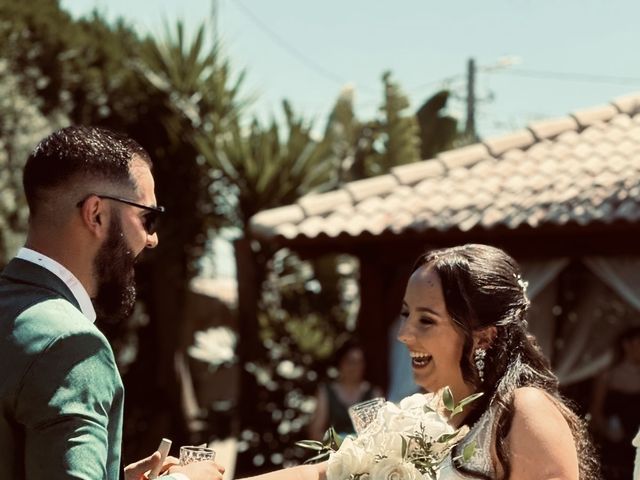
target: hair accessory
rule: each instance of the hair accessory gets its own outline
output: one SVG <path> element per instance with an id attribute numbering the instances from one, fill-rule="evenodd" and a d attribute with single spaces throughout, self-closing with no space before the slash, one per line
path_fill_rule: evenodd
<path id="1" fill-rule="evenodd" d="M 481 383 L 484 381 L 484 372 L 485 364 L 484 359 L 486 355 L 486 350 L 482 348 L 477 348 L 474 352 L 474 362 L 476 366 Z"/>
<path id="2" fill-rule="evenodd" d="M 525 294 L 528 286 L 528 281 L 525 281 L 521 276 L 517 276 L 517 282 Z"/>
<path id="3" fill-rule="evenodd" d="M 529 307 L 530 303 L 530 301 L 527 294 L 527 290 L 529 282 L 525 280 L 518 274 L 516 277 L 517 282 L 521 289 L 524 302 L 525 309 Z"/>

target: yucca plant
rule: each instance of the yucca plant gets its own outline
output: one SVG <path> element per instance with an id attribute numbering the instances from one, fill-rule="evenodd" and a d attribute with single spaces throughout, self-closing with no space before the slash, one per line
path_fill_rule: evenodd
<path id="1" fill-rule="evenodd" d="M 202 132 L 196 132 L 194 139 L 199 151 L 212 169 L 212 174 L 225 184 L 228 194 L 221 197 L 222 208 L 230 214 L 233 225 L 248 234 L 248 221 L 258 211 L 292 203 L 302 195 L 325 186 L 332 173 L 333 166 L 327 144 L 312 138 L 312 124 L 295 114 L 287 101 L 283 101 L 285 120 L 284 133 L 274 120 L 265 128 L 256 119 L 246 128 L 242 127 L 238 119 L 230 121 L 225 132 L 215 137 Z"/>

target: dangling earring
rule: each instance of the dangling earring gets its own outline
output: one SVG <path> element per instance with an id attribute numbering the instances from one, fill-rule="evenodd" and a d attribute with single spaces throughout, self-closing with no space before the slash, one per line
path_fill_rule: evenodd
<path id="1" fill-rule="evenodd" d="M 478 373 L 481 382 L 485 381 L 484 380 L 484 372 L 485 364 L 484 359 L 486 355 L 486 350 L 481 348 L 477 348 L 474 352 L 474 360 Z"/>

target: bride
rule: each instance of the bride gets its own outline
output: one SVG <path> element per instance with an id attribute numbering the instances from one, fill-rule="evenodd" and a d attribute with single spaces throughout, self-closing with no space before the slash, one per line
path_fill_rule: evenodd
<path id="1" fill-rule="evenodd" d="M 471 427 L 466 437 L 445 462 L 440 471 L 440 480 L 473 478 L 492 479 L 554 479 L 589 480 L 598 478 L 598 465 L 583 422 L 569 408 L 558 393 L 558 382 L 532 337 L 527 332 L 526 316 L 529 304 L 516 262 L 502 250 L 484 245 L 466 245 L 429 252 L 419 258 L 407 285 L 402 310 L 404 322 L 397 338 L 409 348 L 415 381 L 426 391 L 436 391 L 448 384 L 457 400 L 476 392 L 485 393 L 455 418 L 456 425 L 465 424 Z M 326 478 L 326 463 L 292 468 L 255 477 L 250 480 L 313 480 Z M 474 454 L 469 462 L 454 461 L 463 446 L 473 441 L 477 442 Z"/>
<path id="2" fill-rule="evenodd" d="M 529 304 L 517 264 L 511 257 L 497 248 L 481 245 L 467 245 L 427 253 L 419 258 L 407 286 L 403 306 L 404 322 L 398 337 L 410 350 L 415 381 L 427 391 L 434 391 L 448 384 L 456 398 L 460 399 L 476 392 L 485 392 L 455 423 L 468 425 L 472 428 L 457 450 L 475 440 L 477 448 L 470 462 L 458 464 L 450 459 L 443 465 L 440 478 L 535 479 L 597 479 L 597 463 L 583 423 L 568 407 L 559 396 L 557 379 L 549 369 L 548 363 L 527 331 L 526 316 Z"/>
<path id="3" fill-rule="evenodd" d="M 444 463 L 440 471 L 440 480 L 451 480 L 468 478 L 533 480 L 552 479 L 590 480 L 598 478 L 598 464 L 584 424 L 571 410 L 558 394 L 558 382 L 532 336 L 528 334 L 526 318 L 529 303 L 517 263 L 502 250 L 487 245 L 469 245 L 427 252 L 417 260 L 407 286 L 402 308 L 403 324 L 397 338 L 408 347 L 416 383 L 430 393 L 448 385 L 457 400 L 476 392 L 485 393 L 455 418 L 455 426 L 465 424 L 471 427 L 467 436 Z M 326 478 L 326 463 L 292 468 L 255 477 L 249 480 L 313 480 Z M 477 445 L 473 456 L 468 462 L 454 461 L 463 447 L 474 440 Z"/>

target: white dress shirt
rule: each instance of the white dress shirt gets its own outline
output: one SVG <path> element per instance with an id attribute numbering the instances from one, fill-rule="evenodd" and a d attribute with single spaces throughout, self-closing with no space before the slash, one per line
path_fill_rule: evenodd
<path id="1" fill-rule="evenodd" d="M 96 318 L 96 313 L 90 298 L 86 290 L 77 277 L 61 264 L 47 256 L 41 253 L 25 247 L 22 247 L 15 257 L 36 264 L 48 270 L 62 280 L 71 291 L 79 305 L 81 311 L 91 322 L 95 322 Z"/>

